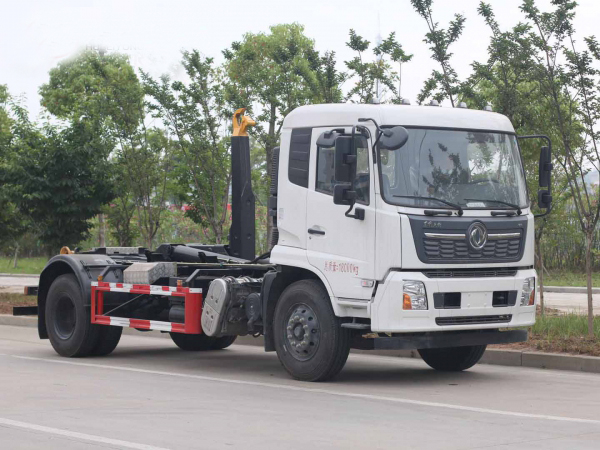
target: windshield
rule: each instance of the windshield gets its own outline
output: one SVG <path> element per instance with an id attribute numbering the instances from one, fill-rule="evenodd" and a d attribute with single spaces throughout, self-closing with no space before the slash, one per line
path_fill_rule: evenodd
<path id="1" fill-rule="evenodd" d="M 448 208 L 448 204 L 441 201 L 450 202 L 466 209 L 488 208 L 493 209 L 506 209 L 512 205 L 524 208 L 527 204 L 527 193 L 516 136 L 502 133 L 429 129 L 408 129 L 409 139 L 403 147 L 395 151 L 380 150 L 380 165 L 384 200 L 397 205 L 437 208 Z"/>

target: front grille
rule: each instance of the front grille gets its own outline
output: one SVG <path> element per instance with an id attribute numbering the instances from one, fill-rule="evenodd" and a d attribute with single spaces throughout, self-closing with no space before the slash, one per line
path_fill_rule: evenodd
<path id="1" fill-rule="evenodd" d="M 512 277 L 517 275 L 517 269 L 507 268 L 501 268 L 499 269 L 470 269 L 466 270 L 464 269 L 460 270 L 444 269 L 424 271 L 422 273 L 429 278 L 473 278 L 486 277 L 484 278 L 493 277 Z"/>
<path id="2" fill-rule="evenodd" d="M 487 324 L 490 323 L 509 323 L 512 318 L 512 314 L 506 314 L 504 315 L 471 316 L 451 317 L 440 317 L 436 318 L 436 324 L 440 326 L 453 325 Z"/>
<path id="3" fill-rule="evenodd" d="M 521 241 L 521 237 L 507 239 L 489 240 L 485 245 L 481 251 L 475 251 L 470 248 L 465 240 L 445 239 L 431 239 L 424 236 L 423 241 L 425 254 L 430 260 L 467 259 L 477 260 L 478 259 L 492 259 L 496 260 L 509 259 L 517 259 L 520 253 Z"/>

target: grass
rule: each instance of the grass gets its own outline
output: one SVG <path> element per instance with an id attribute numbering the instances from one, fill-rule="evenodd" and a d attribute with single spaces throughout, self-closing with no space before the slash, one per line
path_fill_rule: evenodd
<path id="1" fill-rule="evenodd" d="M 13 268 L 13 259 L 9 257 L 0 257 L 0 273 L 21 274 L 33 274 L 37 275 L 40 274 L 48 260 L 46 257 L 20 258 L 17 262 L 17 269 Z"/>
<path id="2" fill-rule="evenodd" d="M 550 270 L 549 275 L 544 273 L 544 286 L 579 286 L 583 287 L 587 286 L 586 274 L 583 272 L 575 272 L 554 270 Z M 600 286 L 600 271 L 592 271 L 592 284 L 595 288 Z"/>
<path id="3" fill-rule="evenodd" d="M 589 338 L 587 332 L 587 316 L 561 313 L 557 310 L 548 309 L 545 316 L 537 316 L 535 325 L 531 328 L 528 342 L 495 346 L 495 347 L 525 350 L 533 350 L 552 353 L 564 353 L 594 356 L 600 356 L 600 317 L 595 317 L 594 324 L 595 338 Z"/>
<path id="4" fill-rule="evenodd" d="M 12 310 L 13 306 L 34 306 L 38 303 L 35 296 L 26 296 L 22 294 L 14 293 L 6 293 L 0 292 L 0 314 L 8 314 L 12 315 Z"/>

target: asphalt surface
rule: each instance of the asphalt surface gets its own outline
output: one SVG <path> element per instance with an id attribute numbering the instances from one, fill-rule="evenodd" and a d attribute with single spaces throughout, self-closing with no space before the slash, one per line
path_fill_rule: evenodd
<path id="1" fill-rule="evenodd" d="M 587 314 L 587 294 L 559 293 L 551 293 L 547 292 L 544 294 L 546 306 L 552 308 L 558 309 L 565 312 L 573 312 L 583 314 Z M 34 286 L 38 284 L 38 277 L 18 277 L 0 276 L 0 292 L 8 292 L 23 293 L 23 286 Z M 600 315 L 600 294 L 593 294 L 593 301 L 595 315 Z"/>
<path id="2" fill-rule="evenodd" d="M 352 354 L 345 369 L 335 381 L 326 383 L 300 383 L 289 378 L 273 353 L 265 354 L 259 347 L 235 345 L 224 351 L 195 353 L 180 352 L 168 339 L 124 336 L 115 353 L 105 358 L 67 359 L 56 356 L 48 341 L 38 341 L 35 328 L 0 326 L 0 449 L 95 449 L 99 448 L 168 449 L 304 449 L 598 449 L 600 445 L 600 375 L 483 365 L 459 374 L 436 373 L 419 360 Z"/>
<path id="3" fill-rule="evenodd" d="M 23 293 L 23 288 L 26 286 L 37 286 L 39 281 L 39 276 L 24 277 L 0 276 L 0 292 L 15 293 Z"/>

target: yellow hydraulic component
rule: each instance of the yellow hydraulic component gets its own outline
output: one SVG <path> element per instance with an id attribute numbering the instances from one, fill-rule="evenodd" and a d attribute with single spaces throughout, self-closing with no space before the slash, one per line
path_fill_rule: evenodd
<path id="1" fill-rule="evenodd" d="M 63 246 L 60 251 L 60 254 L 74 254 L 74 251 L 70 250 L 71 249 L 67 246 Z"/>
<path id="2" fill-rule="evenodd" d="M 233 136 L 248 136 L 247 128 L 256 124 L 256 122 L 248 116 L 244 115 L 246 108 L 240 108 L 234 113 L 233 118 Z"/>

